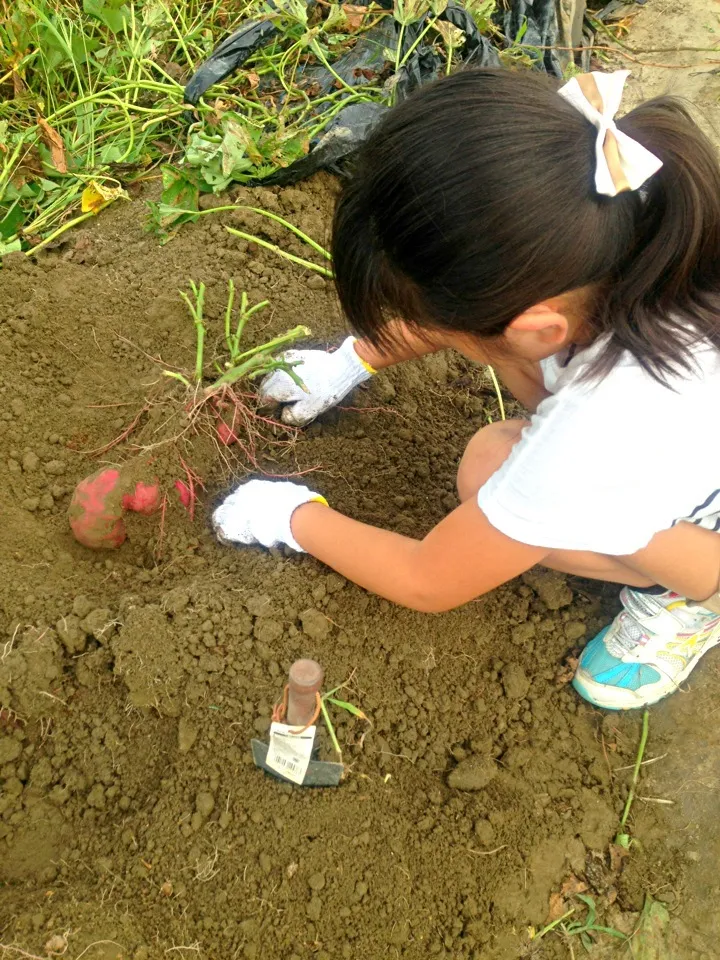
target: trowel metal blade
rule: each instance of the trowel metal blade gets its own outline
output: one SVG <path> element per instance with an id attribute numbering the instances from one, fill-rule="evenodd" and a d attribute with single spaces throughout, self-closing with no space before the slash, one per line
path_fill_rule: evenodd
<path id="1" fill-rule="evenodd" d="M 338 786 L 341 780 L 344 770 L 343 764 L 334 762 L 311 760 L 301 786 L 323 787 Z M 267 766 L 268 744 L 252 738 L 251 743 L 252 752 L 255 765 L 270 775 L 285 782 L 294 783 Z"/>

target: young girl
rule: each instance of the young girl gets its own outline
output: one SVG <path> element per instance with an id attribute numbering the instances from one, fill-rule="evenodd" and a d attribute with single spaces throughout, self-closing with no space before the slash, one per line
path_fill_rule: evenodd
<path id="1" fill-rule="evenodd" d="M 558 571 L 621 583 L 623 612 L 584 649 L 573 685 L 591 703 L 610 709 L 640 708 L 673 692 L 720 637 L 720 443 L 715 431 L 720 404 L 720 172 L 713 149 L 679 103 L 665 97 L 645 103 L 614 123 L 627 73 L 589 74 L 558 88 L 539 74 L 489 70 L 461 72 L 425 88 L 389 113 L 365 145 L 336 205 L 332 247 L 338 296 L 358 340 L 350 338 L 335 352 L 301 351 L 290 354 L 308 391 L 304 394 L 285 373 L 274 373 L 262 387 L 266 397 L 284 403 L 284 422 L 306 424 L 383 367 L 449 347 L 480 363 L 491 363 L 531 417 L 488 425 L 468 445 L 457 472 L 460 505 L 420 541 L 362 524 L 333 510 L 315 492 L 295 483 L 255 480 L 243 484 L 216 509 L 213 526 L 224 541 L 286 545 L 312 554 L 346 577 L 393 602 L 423 611 L 443 611 L 472 600 L 538 564 Z"/>

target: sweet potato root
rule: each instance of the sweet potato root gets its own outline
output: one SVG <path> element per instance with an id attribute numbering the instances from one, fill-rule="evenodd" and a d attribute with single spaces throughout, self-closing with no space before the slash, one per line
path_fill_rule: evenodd
<path id="1" fill-rule="evenodd" d="M 160 508 L 161 494 L 158 482 L 146 483 L 141 481 L 133 483 L 124 478 L 120 469 L 115 467 L 105 467 L 83 480 L 77 485 L 69 509 L 69 522 L 76 540 L 84 546 L 94 549 L 113 549 L 118 547 L 126 540 L 125 513 L 136 512 L 150 516 Z"/>

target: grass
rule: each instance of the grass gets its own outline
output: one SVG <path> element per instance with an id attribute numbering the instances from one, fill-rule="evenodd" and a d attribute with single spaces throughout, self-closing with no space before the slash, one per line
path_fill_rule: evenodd
<path id="1" fill-rule="evenodd" d="M 643 714 L 640 739 L 630 787 L 620 822 L 620 830 L 615 839 L 615 843 L 628 850 L 632 842 L 630 835 L 626 829 L 628 819 L 633 805 L 649 732 L 649 710 L 646 709 Z"/>
<path id="2" fill-rule="evenodd" d="M 581 908 L 577 906 L 572 907 L 564 914 L 538 931 L 531 931 L 531 940 L 535 942 L 554 931 L 569 941 L 576 936 L 585 950 L 589 952 L 595 944 L 596 935 L 600 934 L 627 942 L 629 938 L 622 931 L 598 923 L 597 916 L 597 909 L 594 899 L 588 895 L 579 893 L 574 896 L 585 906 L 585 916 L 578 920 L 570 920 Z"/>
<path id="3" fill-rule="evenodd" d="M 279 0 L 272 9 L 264 0 L 237 3 L 223 0 L 0 0 L 0 253 L 41 248 L 117 200 L 131 183 L 151 179 L 162 180 L 162 200 L 154 209 L 150 226 L 161 236 L 196 214 L 200 193 L 221 191 L 233 182 L 259 182 L 307 154 L 314 139 L 342 108 L 353 102 L 392 103 L 393 85 L 387 82 L 394 68 L 405 64 L 420 42 L 444 52 L 449 70 L 461 39 L 455 31 L 438 28 L 443 0 L 397 0 L 393 11 L 371 6 L 362 14 L 346 15 L 339 4 L 306 5 L 304 0 Z M 184 84 L 222 39 L 253 17 L 271 21 L 275 34 L 224 82 L 215 85 L 191 107 L 185 103 Z M 375 68 L 340 76 L 334 65 L 381 19 L 395 16 L 397 44 Z M 467 0 L 480 29 L 499 35 L 492 21 L 496 0 Z M 83 209 L 83 196 L 90 185 L 106 199 Z M 413 23 L 423 26 L 412 45 L 404 43 L 405 29 Z"/>
<path id="4" fill-rule="evenodd" d="M 368 724 L 368 730 L 372 723 L 366 714 L 359 708 L 350 702 L 339 699 L 335 695 L 338 691 L 348 687 L 349 680 L 344 683 L 323 694 L 320 699 L 320 711 L 329 734 L 332 745 L 339 762 L 343 763 L 342 752 L 332 720 L 327 705 L 330 704 L 354 717 L 363 721 Z M 359 741 L 361 746 L 367 733 L 367 729 Z"/>

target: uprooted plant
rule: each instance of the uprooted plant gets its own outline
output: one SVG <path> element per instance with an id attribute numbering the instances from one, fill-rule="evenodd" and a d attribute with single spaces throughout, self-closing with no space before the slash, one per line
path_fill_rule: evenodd
<path id="1" fill-rule="evenodd" d="M 188 429 L 201 430 L 208 416 L 213 420 L 216 439 L 224 447 L 236 445 L 253 468 L 265 473 L 258 461 L 257 446 L 261 438 L 260 427 L 270 425 L 275 429 L 283 429 L 258 413 L 255 395 L 242 388 L 243 382 L 249 382 L 281 369 L 304 389 L 302 381 L 295 370 L 297 363 L 289 363 L 278 353 L 298 339 L 310 335 L 310 329 L 301 325 L 253 348 L 242 349 L 242 339 L 248 321 L 269 305 L 267 300 L 250 307 L 246 292 L 241 293 L 239 308 L 235 317 L 235 285 L 229 279 L 227 304 L 224 314 L 224 344 L 226 355 L 212 361 L 213 374 L 209 373 L 205 353 L 205 347 L 208 330 L 204 317 L 205 285 L 190 282 L 191 293 L 180 292 L 194 322 L 196 333 L 195 365 L 192 374 L 178 371 L 164 370 L 164 375 L 181 383 L 185 389 L 184 405 Z M 276 439 L 270 443 L 287 442 L 287 438 L 280 441 Z"/>
<path id="2" fill-rule="evenodd" d="M 290 451 L 298 431 L 261 414 L 256 393 L 249 388 L 252 381 L 280 369 L 286 373 L 302 388 L 303 384 L 293 364 L 282 358 L 282 350 L 299 338 L 310 335 L 308 327 L 300 326 L 254 347 L 245 347 L 243 339 L 248 322 L 269 306 L 268 300 L 251 306 L 246 293 L 242 291 L 237 306 L 234 282 L 229 280 L 222 337 L 215 337 L 218 347 L 209 358 L 209 327 L 205 318 L 205 284 L 190 282 L 190 292 L 180 292 L 195 326 L 195 362 L 192 370 L 163 368 L 165 388 L 146 402 L 126 428 L 108 444 L 87 453 L 103 457 L 123 443 L 132 456 L 122 464 L 103 467 L 78 485 L 70 509 L 70 524 L 77 539 L 86 546 L 98 548 L 117 548 L 126 538 L 125 519 L 129 512 L 150 515 L 161 512 L 158 553 L 162 546 L 165 514 L 170 501 L 159 478 L 161 453 L 165 452 L 171 460 L 165 472 L 183 477 L 172 482 L 182 505 L 193 520 L 199 491 L 206 487 L 201 476 L 190 463 L 199 443 L 210 441 L 211 461 L 219 455 L 228 476 L 239 476 L 251 469 L 268 476 L 299 476 L 299 470 L 270 474 L 261 461 L 260 450 L 276 462 Z"/>

